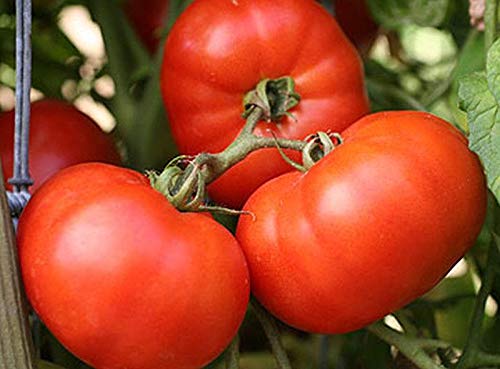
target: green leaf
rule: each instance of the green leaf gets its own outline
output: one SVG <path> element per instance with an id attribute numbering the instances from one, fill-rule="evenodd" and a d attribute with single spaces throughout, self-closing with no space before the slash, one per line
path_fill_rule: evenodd
<path id="1" fill-rule="evenodd" d="M 500 118 L 499 114 L 500 94 L 500 68 L 498 64 L 500 63 L 500 40 L 496 41 L 488 53 L 487 60 L 486 74 L 477 72 L 466 76 L 460 79 L 458 93 L 460 106 L 462 110 L 466 111 L 470 130 L 469 141 L 470 148 L 479 155 L 484 165 L 489 187 L 497 199 L 500 199 Z"/>
<path id="2" fill-rule="evenodd" d="M 497 40 L 488 51 L 487 60 L 486 75 L 489 89 L 495 98 L 497 105 L 500 104 L 500 44 L 500 40 Z"/>
<path id="3" fill-rule="evenodd" d="M 477 72 L 468 75 L 460 79 L 458 92 L 460 108 L 466 112 L 469 126 L 469 145 L 471 149 L 478 154 L 482 161 L 485 168 L 489 187 L 498 200 L 500 197 L 500 118 L 498 115 L 498 105 L 495 97 L 489 89 L 488 82 L 484 73 Z"/>
<path id="4" fill-rule="evenodd" d="M 500 118 L 498 113 L 500 105 L 500 38 L 492 46 L 488 52 L 486 63 L 486 72 L 470 74 L 459 80 L 459 101 L 461 109 L 467 112 L 469 127 L 470 131 L 469 140 L 471 149 L 479 155 L 485 167 L 489 187 L 497 199 L 500 200 Z"/>
<path id="5" fill-rule="evenodd" d="M 447 13 L 449 4 L 449 0 L 394 0 L 390 1 L 384 0 L 368 0 L 368 4 L 373 15 L 377 22 L 386 28 L 390 29 L 394 29 L 406 24 L 416 24 L 422 26 L 430 26 L 434 27 L 439 25 L 445 20 Z"/>
<path id="6" fill-rule="evenodd" d="M 448 97 L 448 105 L 453 116 L 451 120 L 452 122 L 468 135 L 469 131 L 466 113 L 459 108 L 458 99 L 458 90 L 460 77 L 471 73 L 483 70 L 485 65 L 486 57 L 484 51 L 484 33 L 475 30 L 471 30 L 460 52 L 455 69 L 453 72 L 453 79 L 450 93 Z"/>

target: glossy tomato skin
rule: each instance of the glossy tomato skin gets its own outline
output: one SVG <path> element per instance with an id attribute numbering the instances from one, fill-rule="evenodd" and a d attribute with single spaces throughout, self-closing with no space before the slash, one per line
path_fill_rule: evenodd
<path id="1" fill-rule="evenodd" d="M 486 204 L 486 185 L 479 159 L 468 149 L 466 140 L 455 128 L 437 117 L 422 112 L 388 112 L 368 115 L 343 132 L 344 143 L 320 161 L 305 174 L 292 172 L 267 182 L 252 195 L 244 207 L 256 217 L 242 216 L 237 227 L 237 237 L 246 255 L 249 266 L 253 293 L 278 318 L 301 330 L 324 333 L 343 333 L 358 329 L 400 308 L 436 285 L 473 244 L 484 220 Z"/>
<path id="2" fill-rule="evenodd" d="M 378 26 L 374 21 L 370 13 L 365 0 L 334 0 L 335 12 L 335 16 L 340 26 L 347 36 L 359 50 L 363 53 L 367 52 L 376 38 Z"/>
<path id="3" fill-rule="evenodd" d="M 161 36 L 161 30 L 163 27 L 168 10 L 168 0 L 128 0 L 125 4 L 125 12 L 133 27 L 144 44 L 150 53 L 154 53 L 158 48 Z"/>
<path id="4" fill-rule="evenodd" d="M 158 192 L 152 189 L 144 175 L 129 170 L 99 163 L 89 163 L 70 167 L 58 173 L 36 192 L 21 216 L 18 232 L 19 253 L 26 293 L 34 309 L 52 332 L 71 352 L 97 369 L 177 369 L 200 368 L 220 354 L 235 334 L 244 316 L 249 296 L 248 272 L 243 254 L 234 237 L 223 227 L 207 215 L 195 213 L 180 213 Z"/>
<path id="5" fill-rule="evenodd" d="M 309 0 L 241 0 L 237 1 L 215 0 L 195 0 L 178 19 L 167 40 L 162 68 L 161 86 L 174 138 L 181 153 L 218 152 L 228 146 L 244 126 L 242 102 L 245 93 L 253 89 L 263 78 L 294 77 L 296 88 L 302 99 L 299 105 L 290 111 L 295 118 L 287 117 L 277 124 L 261 122 L 257 127 L 256 134 L 270 136 L 272 129 L 278 136 L 301 139 L 318 130 L 341 131 L 368 111 L 368 104 L 364 88 L 363 71 L 359 56 L 331 16 L 316 2 Z M 248 158 L 231 169 L 209 187 L 209 193 L 216 201 L 234 207 L 240 207 L 254 190 L 269 179 L 291 170 L 274 148 L 251 153 Z"/>
<path id="6" fill-rule="evenodd" d="M 43 182 L 60 170 L 71 165 L 92 161 L 98 161 L 113 164 L 120 164 L 120 158 L 111 136 L 104 133 L 93 120 L 71 105 L 59 100 L 44 99 L 31 104 L 31 116 L 29 149 L 30 173 L 35 183 L 30 189 L 35 192 Z M 13 158 L 14 123 L 14 110 L 0 115 L 0 155 L 2 162 L 4 176 L 6 180 L 12 176 Z M 11 189 L 10 185 L 6 184 L 7 188 Z"/>

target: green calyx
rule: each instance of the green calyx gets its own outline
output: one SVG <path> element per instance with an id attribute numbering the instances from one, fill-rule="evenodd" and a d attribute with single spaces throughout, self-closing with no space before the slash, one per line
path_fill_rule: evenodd
<path id="1" fill-rule="evenodd" d="M 329 134 L 324 132 L 317 132 L 317 133 L 306 138 L 307 143 L 302 152 L 302 159 L 304 168 L 307 170 L 309 169 L 316 163 L 335 149 L 335 148 L 343 143 L 342 137 L 337 133 L 333 133 Z"/>
<path id="2" fill-rule="evenodd" d="M 180 156 L 172 160 L 160 174 L 153 172 L 147 173 L 151 186 L 165 196 L 170 203 L 178 210 L 186 212 L 213 212 L 235 216 L 243 214 L 251 214 L 245 211 L 227 208 L 219 206 L 207 205 L 206 200 L 206 178 L 203 169 L 206 166 L 203 159 L 210 158 L 210 155 L 201 154 L 195 157 L 187 156 Z"/>
<path id="3" fill-rule="evenodd" d="M 309 135 L 304 141 L 305 144 L 301 150 L 302 154 L 302 165 L 296 162 L 286 155 L 279 143 L 277 138 L 273 133 L 273 138 L 275 142 L 275 145 L 284 161 L 297 170 L 305 173 L 320 160 L 331 152 L 337 147 L 343 143 L 342 137 L 337 133 L 328 133 L 320 131 L 316 133 Z"/>
<path id="4" fill-rule="evenodd" d="M 265 79 L 258 83 L 255 89 L 246 94 L 243 101 L 244 109 L 243 117 L 247 118 L 255 108 L 260 108 L 262 112 L 262 120 L 269 122 L 279 122 L 283 116 L 291 116 L 289 110 L 296 106 L 300 101 L 300 96 L 295 90 L 295 81 L 290 77 L 283 77 L 276 79 Z"/>
<path id="5" fill-rule="evenodd" d="M 206 186 L 199 166 L 198 166 L 186 156 L 180 156 L 171 161 L 160 174 L 153 172 L 149 172 L 148 175 L 152 187 L 164 195 L 173 206 L 182 211 L 199 211 L 203 205 L 205 200 L 205 193 Z M 182 167 L 185 162 L 187 162 L 184 169 Z"/>

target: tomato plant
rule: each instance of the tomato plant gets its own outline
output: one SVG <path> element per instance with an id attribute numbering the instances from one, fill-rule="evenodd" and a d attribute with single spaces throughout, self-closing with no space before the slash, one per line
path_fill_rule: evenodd
<path id="1" fill-rule="evenodd" d="M 107 369 L 200 368 L 221 353 L 236 333 L 245 313 L 249 294 L 248 272 L 243 255 L 234 237 L 223 227 L 205 214 L 180 213 L 158 192 L 151 187 L 147 178 L 138 172 L 98 163 L 89 163 L 71 167 L 58 173 L 37 191 L 23 213 L 19 224 L 18 239 L 21 267 L 27 295 L 34 309 L 52 332 L 67 348 L 94 367 Z"/>
<path id="2" fill-rule="evenodd" d="M 140 0 L 128 0 L 125 4 L 125 9 L 127 16 L 132 24 L 138 35 L 148 50 L 152 53 L 157 49 L 160 41 L 161 32 L 168 9 L 168 0 L 150 0 L 146 1 Z"/>
<path id="3" fill-rule="evenodd" d="M 93 120 L 72 106 L 62 101 L 46 99 L 31 103 L 31 121 L 29 154 L 31 158 L 30 172 L 34 181 L 33 190 L 38 189 L 43 182 L 63 168 L 79 163 L 93 161 L 98 161 L 116 164 L 120 163 L 120 158 L 111 136 L 104 133 Z M 4 178 L 8 179 L 12 175 L 13 158 L 14 110 L 0 115 L 0 154 L 2 161 Z"/>
<path id="4" fill-rule="evenodd" d="M 181 154 L 220 151 L 230 144 L 244 126 L 242 97 L 254 88 L 264 78 L 274 79 L 288 75 L 295 80 L 297 92 L 301 97 L 300 105 L 290 110 L 290 114 L 271 123 L 262 121 L 255 131 L 261 136 L 271 136 L 271 132 L 282 137 L 301 139 L 318 130 L 342 130 L 369 110 L 364 88 L 362 68 L 359 57 L 334 20 L 319 4 L 308 0 L 288 0 L 284 1 L 260 0 L 255 1 L 195 0 L 178 19 L 166 42 L 161 81 L 163 95 L 173 135 Z M 216 201 L 234 207 L 241 207 L 248 196 L 259 186 L 268 180 L 291 169 L 275 150 L 263 150 L 251 154 L 246 160 L 235 166 L 210 186 L 209 193 Z"/>
<path id="5" fill-rule="evenodd" d="M 400 308 L 432 288 L 464 254 L 473 244 L 484 221 L 486 206 L 485 181 L 479 159 L 468 149 L 466 139 L 448 123 L 425 112 L 379 112 L 361 119 L 343 133 L 343 143 L 304 174 L 297 172 L 288 173 L 265 184 L 251 196 L 244 208 L 254 216 L 241 216 L 236 233 L 249 263 L 253 293 L 269 310 L 286 323 L 303 330 L 326 333 L 342 333 L 358 329 Z"/>
<path id="6" fill-rule="evenodd" d="M 0 2 L 0 111 L 28 101 L 30 91 L 52 100 L 92 99 L 116 119 L 116 133 L 128 167 L 147 172 L 153 189 L 141 174 L 96 163 L 65 169 L 37 190 L 21 221 L 18 237 L 27 295 L 56 338 L 36 319 L 25 320 L 10 220 L 16 225 L 29 197 L 27 172 L 16 173 L 16 187 L 0 205 L 0 328 L 0 367 L 90 369 L 62 346 L 97 368 L 199 368 L 220 353 L 239 330 L 221 358 L 210 363 L 207 369 L 244 369 L 361 368 L 477 369 L 500 367 L 500 281 L 498 277 L 500 220 L 500 143 L 498 111 L 500 104 L 500 0 L 282 0 L 120 0 L 33 0 L 33 16 L 16 17 L 15 8 L 28 12 L 29 0 Z M 437 118 L 421 113 L 384 113 L 350 125 L 368 112 L 365 83 L 372 111 L 416 110 L 435 114 L 461 128 L 468 140 Z M 235 239 L 205 212 L 238 234 L 250 262 L 250 275 Z M 343 332 L 362 327 L 356 332 L 328 336 L 290 330 L 286 323 L 315 332 Z M 238 331 L 249 293 L 248 282 L 264 306 L 252 298 L 244 324 Z M 77 129 L 49 140 L 59 145 L 87 131 Z M 29 148 L 32 174 L 46 150 Z M 468 250 L 467 254 L 435 289 L 421 295 L 441 279 L 454 262 Z M 486 220 L 475 242 L 484 213 L 485 183 L 489 189 Z M 74 141 L 69 145 L 86 154 L 94 149 L 93 142 L 81 147 Z M 158 39 L 169 34 L 166 52 L 158 51 Z M 378 34 L 376 48 L 366 53 L 378 26 L 384 31 Z M 0 150 L 13 141 L 0 131 Z M 235 210 L 254 192 L 244 212 Z M 288 163 L 309 173 L 281 173 L 293 170 Z M 266 307 L 285 323 L 276 324 Z M 285 161 L 275 146 L 280 147 L 291 160 Z M 167 124 L 164 105 L 169 109 L 171 125 Z M 336 11 L 336 19 L 319 5 Z M 178 158 L 172 135 L 183 155 Z M 27 168 L 26 155 L 17 161 Z M 57 133 L 63 121 L 49 131 Z"/>

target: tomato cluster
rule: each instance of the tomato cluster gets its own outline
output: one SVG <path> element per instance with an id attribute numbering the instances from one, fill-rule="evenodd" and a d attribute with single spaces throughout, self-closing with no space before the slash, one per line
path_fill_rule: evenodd
<path id="1" fill-rule="evenodd" d="M 308 332 L 341 333 L 359 329 L 408 303 L 432 288 L 472 245 L 485 218 L 486 185 L 479 159 L 467 148 L 467 139 L 448 123 L 426 112 L 386 112 L 369 115 L 361 59 L 332 16 L 313 0 L 194 0 L 174 26 L 166 42 L 160 83 L 173 134 L 183 156 L 175 160 L 160 174 L 150 174 L 150 178 L 131 170 L 98 163 L 81 164 L 62 170 L 37 190 L 20 218 L 18 240 L 22 274 L 30 303 L 57 338 L 77 356 L 99 369 L 201 368 L 222 352 L 236 333 L 244 317 L 250 291 L 270 312 L 287 324 Z M 181 212 L 167 200 L 179 199 L 179 204 L 201 202 L 196 210 L 210 210 L 213 202 L 243 210 L 234 236 L 207 213 Z M 340 132 L 340 143 L 329 142 L 329 133 L 317 134 L 324 140 L 310 152 L 311 135 L 319 131 Z M 305 173 L 292 169 L 289 160 L 298 161 Z M 287 146 L 285 153 L 270 147 L 269 142 Z M 253 151 L 243 159 L 242 150 L 251 146 Z M 219 179 L 217 170 L 230 167 Z M 303 162 L 295 150 L 303 147 Z M 40 157 L 44 152 L 39 148 L 32 158 Z"/>

